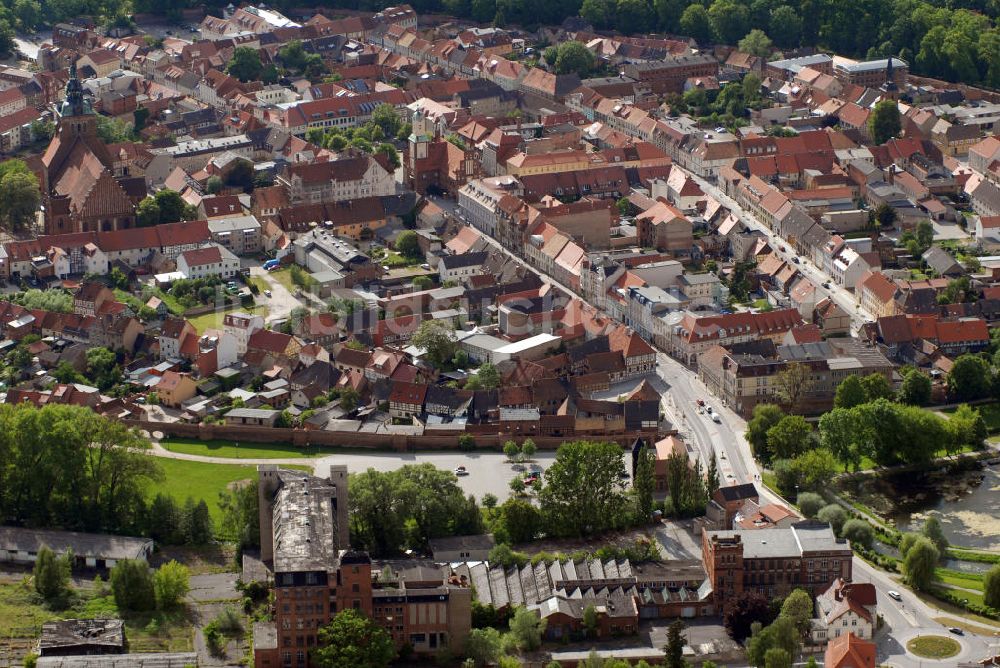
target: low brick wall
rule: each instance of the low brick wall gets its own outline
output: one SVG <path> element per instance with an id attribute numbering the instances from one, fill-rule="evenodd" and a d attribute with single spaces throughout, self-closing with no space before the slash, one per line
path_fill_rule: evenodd
<path id="1" fill-rule="evenodd" d="M 340 432 L 283 428 L 275 428 L 136 421 L 126 421 L 127 425 L 149 432 L 161 432 L 165 437 L 187 438 L 207 441 L 218 440 L 253 443 L 288 443 L 302 448 L 310 446 L 364 448 L 395 451 L 432 450 L 458 449 L 458 433 L 439 433 L 427 432 L 418 436 L 356 432 Z M 639 435 L 648 439 L 656 439 L 656 433 L 636 434 L 581 434 L 568 437 L 530 436 L 539 449 L 555 450 L 564 442 L 583 439 L 615 441 L 627 449 Z M 481 434 L 474 434 L 477 449 L 501 450 L 504 443 L 513 436 L 505 434 Z M 518 442 L 524 437 L 514 437 Z"/>

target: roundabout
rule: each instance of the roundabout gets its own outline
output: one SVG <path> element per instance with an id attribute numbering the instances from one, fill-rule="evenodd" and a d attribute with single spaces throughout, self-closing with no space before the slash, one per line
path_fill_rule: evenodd
<path id="1" fill-rule="evenodd" d="M 952 638 L 940 635 L 922 635 L 910 639 L 906 644 L 907 652 L 921 658 L 936 660 L 948 659 L 956 656 L 963 650 L 960 643 Z"/>

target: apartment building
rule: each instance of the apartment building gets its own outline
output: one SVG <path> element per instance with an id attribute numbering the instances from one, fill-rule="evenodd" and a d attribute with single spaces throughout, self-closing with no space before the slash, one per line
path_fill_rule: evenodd
<path id="1" fill-rule="evenodd" d="M 276 181 L 288 189 L 289 200 L 293 204 L 310 203 L 314 204 L 350 200 L 376 196 L 387 196 L 395 193 L 395 183 L 392 170 L 388 169 L 377 157 L 355 152 L 342 154 L 338 159 L 325 162 L 303 163 L 292 164 Z"/>

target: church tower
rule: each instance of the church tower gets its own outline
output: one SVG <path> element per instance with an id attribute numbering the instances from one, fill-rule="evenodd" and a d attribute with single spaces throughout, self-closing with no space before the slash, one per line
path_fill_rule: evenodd
<path id="1" fill-rule="evenodd" d="M 114 173 L 114 160 L 108 148 L 98 135 L 96 115 L 79 79 L 75 65 L 70 68 L 70 77 L 67 83 L 65 100 L 57 110 L 59 117 L 57 130 L 42 159 L 44 167 L 42 190 L 45 207 L 45 229 L 47 234 L 108 231 L 133 227 L 135 223 L 135 207 L 146 195 L 146 187 L 144 178 L 115 178 Z"/>
<path id="2" fill-rule="evenodd" d="M 893 60 L 891 55 L 887 58 L 886 77 L 885 81 L 879 90 L 884 99 L 898 100 L 899 94 L 899 88 L 895 81 L 893 69 Z"/>

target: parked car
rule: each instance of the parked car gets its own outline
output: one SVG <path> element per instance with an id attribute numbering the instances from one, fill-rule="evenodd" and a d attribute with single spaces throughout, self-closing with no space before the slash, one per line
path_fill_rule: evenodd
<path id="1" fill-rule="evenodd" d="M 264 269 L 269 271 L 273 269 L 278 267 L 279 263 L 278 259 L 271 259 L 264 262 L 263 267 Z"/>
<path id="2" fill-rule="evenodd" d="M 706 412 L 709 414 L 711 414 L 713 413 L 713 409 L 711 406 L 707 406 L 706 408 Z"/>
<path id="3" fill-rule="evenodd" d="M 269 289 L 265 289 L 264 292 L 264 293 L 267 298 L 271 298 L 272 297 L 272 293 Z"/>
<path id="4" fill-rule="evenodd" d="M 715 412 L 712 416 L 713 423 L 714 422 L 718 424 L 721 424 L 721 420 L 720 416 L 716 413 Z"/>
<path id="5" fill-rule="evenodd" d="M 465 466 L 463 465 L 458 465 L 454 471 L 454 475 L 459 476 L 465 476 L 469 474 Z"/>
<path id="6" fill-rule="evenodd" d="M 704 400 L 702 399 L 697 399 L 696 402 L 698 406 L 704 406 L 705 404 Z"/>

